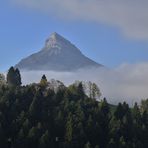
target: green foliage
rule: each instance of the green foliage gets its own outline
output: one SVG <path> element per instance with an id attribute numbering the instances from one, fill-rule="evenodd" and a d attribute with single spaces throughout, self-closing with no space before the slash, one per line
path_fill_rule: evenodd
<path id="1" fill-rule="evenodd" d="M 66 132 L 65 139 L 67 142 L 71 142 L 72 141 L 73 131 L 72 118 L 71 112 L 70 114 L 69 112 L 67 119 L 66 126 Z"/>
<path id="2" fill-rule="evenodd" d="M 89 97 L 93 99 L 100 99 L 101 95 L 101 93 L 99 87 L 98 88 L 97 84 L 93 83 L 89 81 L 90 82 L 83 82 L 83 86 L 85 89 Z"/>
<path id="3" fill-rule="evenodd" d="M 48 148 L 50 143 L 49 142 L 50 138 L 49 140 L 49 134 L 47 130 L 41 137 L 39 141 L 39 147 L 42 148 Z"/>
<path id="4" fill-rule="evenodd" d="M 46 77 L 47 76 L 43 75 L 40 82 L 41 87 L 45 88 L 46 87 L 48 82 Z"/>
<path id="5" fill-rule="evenodd" d="M 146 111 L 148 114 L 148 99 L 144 100 L 142 100 L 141 105 L 141 110 L 142 112 Z"/>
<path id="6" fill-rule="evenodd" d="M 126 143 L 123 136 L 121 138 L 120 136 L 119 144 L 119 148 L 126 148 L 126 146 L 127 148 Z"/>
<path id="7" fill-rule="evenodd" d="M 119 106 L 113 106 L 108 104 L 106 99 L 101 100 L 100 102 L 95 99 L 95 96 L 92 91 L 92 84 L 91 86 L 91 93 L 88 98 L 83 82 L 77 82 L 67 87 L 62 83 L 54 80 L 49 84 L 45 76 L 43 76 L 40 83 L 25 86 L 21 86 L 17 81 L 18 78 L 20 82 L 19 72 L 12 67 L 9 71 L 7 77 L 8 85 L 4 85 L 0 87 L 0 148 L 12 148 L 10 147 L 19 148 L 68 148 L 147 148 L 148 144 L 148 116 L 147 105 L 148 99 L 142 102 L 141 106 L 136 103 L 133 108 L 130 108 L 126 102 L 117 104 Z M 17 73 L 17 80 L 16 78 L 16 72 Z"/>
<path id="8" fill-rule="evenodd" d="M 8 85 L 13 86 L 19 86 L 23 83 L 21 83 L 21 78 L 20 71 L 19 70 L 14 68 L 15 67 L 11 67 L 8 71 L 7 76 L 7 81 Z"/>
<path id="9" fill-rule="evenodd" d="M 91 146 L 90 142 L 87 142 L 84 147 L 85 148 L 91 148 Z"/>
<path id="10" fill-rule="evenodd" d="M 5 77 L 4 75 L 0 73 L 0 85 L 2 85 L 6 84 Z"/>
<path id="11" fill-rule="evenodd" d="M 97 146 L 96 144 L 95 148 L 99 148 L 98 144 Z"/>

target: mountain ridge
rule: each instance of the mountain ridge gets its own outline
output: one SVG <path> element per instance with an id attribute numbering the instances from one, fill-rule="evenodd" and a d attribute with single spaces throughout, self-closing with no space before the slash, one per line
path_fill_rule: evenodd
<path id="1" fill-rule="evenodd" d="M 97 67 L 101 67 L 102 65 L 90 59 L 84 55 L 82 53 L 76 46 L 66 39 L 57 33 L 55 32 L 53 33 L 52 33 L 50 37 L 46 39 L 44 47 L 38 52 L 35 53 L 23 59 L 17 64 L 16 63 L 15 67 L 20 69 L 21 70 L 43 70 L 62 71 L 73 71 L 84 68 Z"/>

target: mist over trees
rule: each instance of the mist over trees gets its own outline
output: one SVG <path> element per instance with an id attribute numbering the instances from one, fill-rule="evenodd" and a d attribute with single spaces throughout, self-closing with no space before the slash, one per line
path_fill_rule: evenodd
<path id="1" fill-rule="evenodd" d="M 120 103 L 116 106 L 109 104 L 106 99 L 100 99 L 101 93 L 99 88 L 95 83 L 89 82 L 86 83 L 77 81 L 69 86 L 65 86 L 62 82 L 53 79 L 49 82 L 44 74 L 39 84 L 36 83 L 24 86 L 21 86 L 21 76 L 19 70 L 12 67 L 8 70 L 7 79 L 7 83 L 1 83 L 4 82 L 0 80 L 0 147 L 5 148 L 81 148 L 147 148 L 148 144 L 148 99 L 142 101 L 140 105 L 136 103 L 131 109 L 126 102 Z"/>

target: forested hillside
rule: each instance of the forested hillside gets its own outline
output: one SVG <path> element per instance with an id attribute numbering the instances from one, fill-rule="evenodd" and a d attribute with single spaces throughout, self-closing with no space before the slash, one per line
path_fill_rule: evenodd
<path id="1" fill-rule="evenodd" d="M 48 81 L 44 74 L 39 84 L 32 84 L 25 86 L 21 86 L 21 76 L 19 70 L 12 67 L 8 70 L 7 79 L 7 83 L 1 82 L 0 89 L 0 148 L 148 148 L 148 100 L 142 101 L 140 105 L 135 104 L 131 109 L 126 102 L 120 103 L 114 107 L 108 104 L 106 99 L 99 100 L 101 94 L 98 87 L 95 84 L 90 82 L 86 85 L 82 82 L 77 82 L 67 87 L 62 82 L 54 80 Z"/>

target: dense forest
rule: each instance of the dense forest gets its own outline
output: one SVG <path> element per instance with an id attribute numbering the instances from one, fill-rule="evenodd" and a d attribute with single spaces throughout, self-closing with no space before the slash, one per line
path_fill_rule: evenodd
<path id="1" fill-rule="evenodd" d="M 55 80 L 48 81 L 45 75 L 41 78 L 40 83 L 36 83 L 24 86 L 21 83 L 21 76 L 19 70 L 11 67 L 8 72 L 6 80 L 3 75 L 0 75 L 0 148 L 148 148 L 148 99 L 143 100 L 140 105 L 136 103 L 132 108 L 126 102 L 120 103 L 116 106 L 108 104 L 106 99 L 100 99 L 101 94 L 98 86 L 94 83 L 89 82 L 87 83 L 77 81 L 73 84 L 69 86 L 65 86 L 62 82 Z"/>

